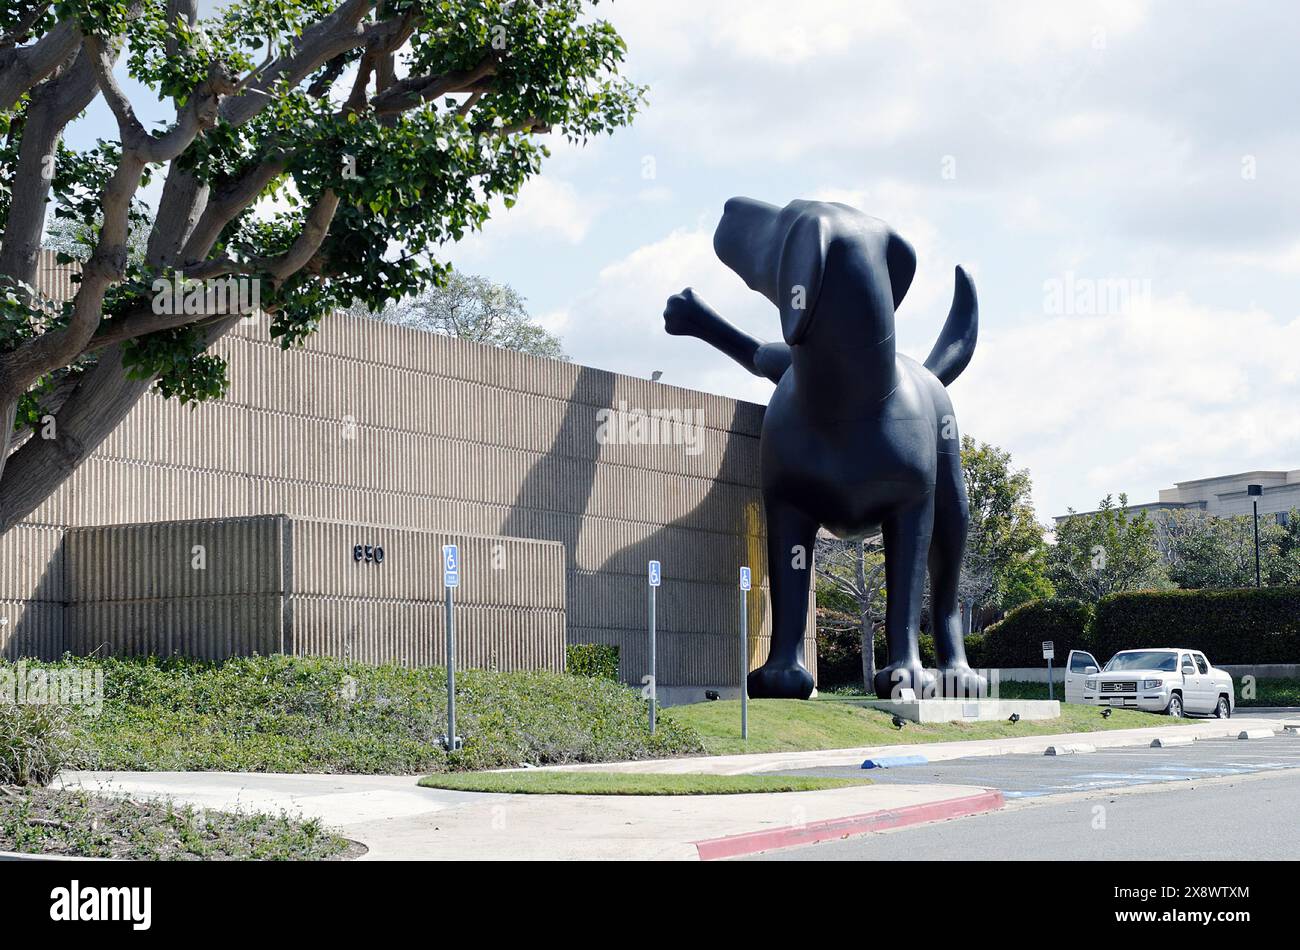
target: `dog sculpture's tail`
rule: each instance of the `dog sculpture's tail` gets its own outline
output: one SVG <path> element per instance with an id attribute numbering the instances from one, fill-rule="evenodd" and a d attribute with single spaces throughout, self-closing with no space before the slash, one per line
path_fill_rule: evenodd
<path id="1" fill-rule="evenodd" d="M 973 282 L 962 267 L 956 266 L 955 287 L 953 303 L 939 338 L 924 364 L 946 387 L 962 373 L 971 359 L 976 345 L 978 326 L 978 306 Z"/>

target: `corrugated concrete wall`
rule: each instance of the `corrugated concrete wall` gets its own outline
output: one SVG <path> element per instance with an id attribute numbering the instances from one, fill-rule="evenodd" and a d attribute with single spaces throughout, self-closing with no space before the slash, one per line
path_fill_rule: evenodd
<path id="1" fill-rule="evenodd" d="M 65 649 L 65 616 L 64 531 L 58 527 L 21 524 L 0 536 L 0 655 L 11 657 L 29 656 L 44 659 L 56 659 Z"/>
<path id="2" fill-rule="evenodd" d="M 645 646 L 646 562 L 654 557 L 663 563 L 664 585 L 659 592 L 659 674 L 664 685 L 719 685 L 735 681 L 738 566 L 751 565 L 758 594 L 751 597 L 751 663 L 766 657 L 769 628 L 761 503 L 757 489 L 760 406 L 353 317 L 329 318 L 303 349 L 282 353 L 259 324 L 241 326 L 217 347 L 232 365 L 228 398 L 192 409 L 148 396 L 101 448 L 31 519 L 34 523 L 77 526 L 271 514 L 464 535 L 550 540 L 565 546 L 568 641 L 618 644 L 625 678 L 635 683 L 648 668 Z M 600 443 L 598 413 L 621 405 L 647 411 L 693 411 L 701 422 L 698 445 Z M 815 672 L 812 610 L 806 652 Z"/>
<path id="3" fill-rule="evenodd" d="M 456 599 L 458 661 L 466 666 L 563 670 L 565 641 L 564 550 L 558 543 L 466 536 L 291 519 L 282 515 L 244 518 L 152 523 L 69 529 L 64 542 L 63 562 L 66 581 L 66 645 L 72 652 L 135 655 L 182 653 L 216 661 L 235 655 L 286 653 L 336 656 L 371 663 L 433 665 L 445 662 L 445 624 L 442 579 L 429 571 L 444 543 L 459 542 L 467 566 Z M 380 557 L 354 558 L 356 545 L 382 550 Z"/>

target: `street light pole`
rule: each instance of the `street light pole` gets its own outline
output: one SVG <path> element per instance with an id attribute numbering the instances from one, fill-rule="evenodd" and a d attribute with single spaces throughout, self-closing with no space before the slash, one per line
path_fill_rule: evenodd
<path id="1" fill-rule="evenodd" d="M 1253 508 L 1254 535 L 1256 586 L 1258 590 L 1262 586 L 1260 558 L 1259 531 L 1258 499 L 1262 494 L 1262 485 L 1247 485 L 1248 495 L 1252 498 Z"/>

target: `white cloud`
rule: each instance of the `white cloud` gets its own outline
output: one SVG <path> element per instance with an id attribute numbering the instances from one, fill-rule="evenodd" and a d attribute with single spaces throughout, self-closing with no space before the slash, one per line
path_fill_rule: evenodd
<path id="1" fill-rule="evenodd" d="M 1041 516 L 1061 515 L 1067 506 L 1084 509 L 1108 493 L 1128 490 L 1133 501 L 1154 500 L 1154 492 L 1134 489 L 1208 475 L 1228 469 L 1286 467 L 1286 456 L 1300 444 L 1300 416 L 1293 410 L 1300 370 L 1288 354 L 1300 351 L 1300 317 L 1288 320 L 1261 310 L 1224 310 L 1201 306 L 1180 295 L 1154 300 L 1149 308 L 1116 315 L 1039 317 L 987 333 L 979 342 L 975 359 L 953 390 L 966 433 L 1014 449 L 1018 462 L 1040 473 L 1051 472 L 1051 481 L 1037 480 Z"/>

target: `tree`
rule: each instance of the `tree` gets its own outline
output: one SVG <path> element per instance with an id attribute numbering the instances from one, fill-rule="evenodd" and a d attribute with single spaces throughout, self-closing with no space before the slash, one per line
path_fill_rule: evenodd
<path id="1" fill-rule="evenodd" d="M 1159 535 L 1161 552 L 1171 580 L 1180 587 L 1189 589 L 1250 587 L 1256 584 L 1254 523 L 1252 516 L 1219 517 L 1197 510 L 1173 510 L 1162 514 Z M 1300 582 L 1300 530 L 1294 509 L 1285 526 L 1268 517 L 1261 518 L 1259 532 L 1261 578 L 1266 585 L 1275 586 Z"/>
<path id="2" fill-rule="evenodd" d="M 1120 494 L 1116 503 L 1112 496 L 1105 496 L 1096 513 L 1078 514 L 1071 510 L 1057 528 L 1056 539 L 1047 556 L 1048 575 L 1059 597 L 1075 598 L 1093 604 L 1108 594 L 1124 591 L 1169 588 L 1170 584 L 1157 542 L 1157 525 L 1144 511 L 1134 515 L 1127 511 L 1127 495 Z"/>
<path id="3" fill-rule="evenodd" d="M 544 357 L 567 360 L 560 339 L 535 323 L 527 312 L 524 299 L 511 286 L 494 284 L 488 278 L 451 271 L 441 285 L 428 288 L 411 300 L 389 306 L 380 316 L 386 321 Z"/>
<path id="4" fill-rule="evenodd" d="M 1032 599 L 1051 596 L 1053 591 L 1046 574 L 1044 530 L 1037 520 L 1032 502 L 1032 483 L 1027 469 L 1013 469 L 1009 452 L 963 435 L 961 454 L 970 515 L 960 594 L 972 617 L 981 606 L 1005 610 Z"/>
<path id="5" fill-rule="evenodd" d="M 427 251 L 483 225 L 497 196 L 508 206 L 548 153 L 539 136 L 553 129 L 575 143 L 630 123 L 644 91 L 619 76 L 626 46 L 610 24 L 591 15 L 597 0 L 307 0 L 291 3 L 232 0 L 211 17 L 198 16 L 198 0 L 19 0 L 0 11 L 0 432 L 9 433 L 18 419 L 50 421 L 12 453 L 0 452 L 0 531 L 29 514 L 105 439 L 149 388 L 187 403 L 217 397 L 227 389 L 226 364 L 206 350 L 244 316 L 226 292 L 251 286 L 283 347 L 301 342 L 328 312 L 361 301 L 373 311 L 439 282 L 447 272 Z M 93 248 L 84 261 L 73 301 L 42 301 L 32 289 L 49 198 L 57 216 L 93 223 Z M 80 153 L 61 144 L 65 128 L 101 95 L 117 126 L 117 138 Z M 175 119 L 161 131 L 146 130 L 118 79 L 118 60 L 129 75 L 174 105 Z M 132 223 L 145 214 L 138 192 L 156 174 L 164 181 L 142 261 L 127 253 Z"/>
<path id="6" fill-rule="evenodd" d="M 859 632 L 863 683 L 868 694 L 874 689 L 875 666 L 874 643 L 876 627 L 885 620 L 883 541 L 879 534 L 865 540 L 842 540 L 823 533 L 817 538 L 814 561 L 818 584 L 819 608 L 824 599 L 831 611 L 823 621 L 842 629 L 855 629 Z"/>

